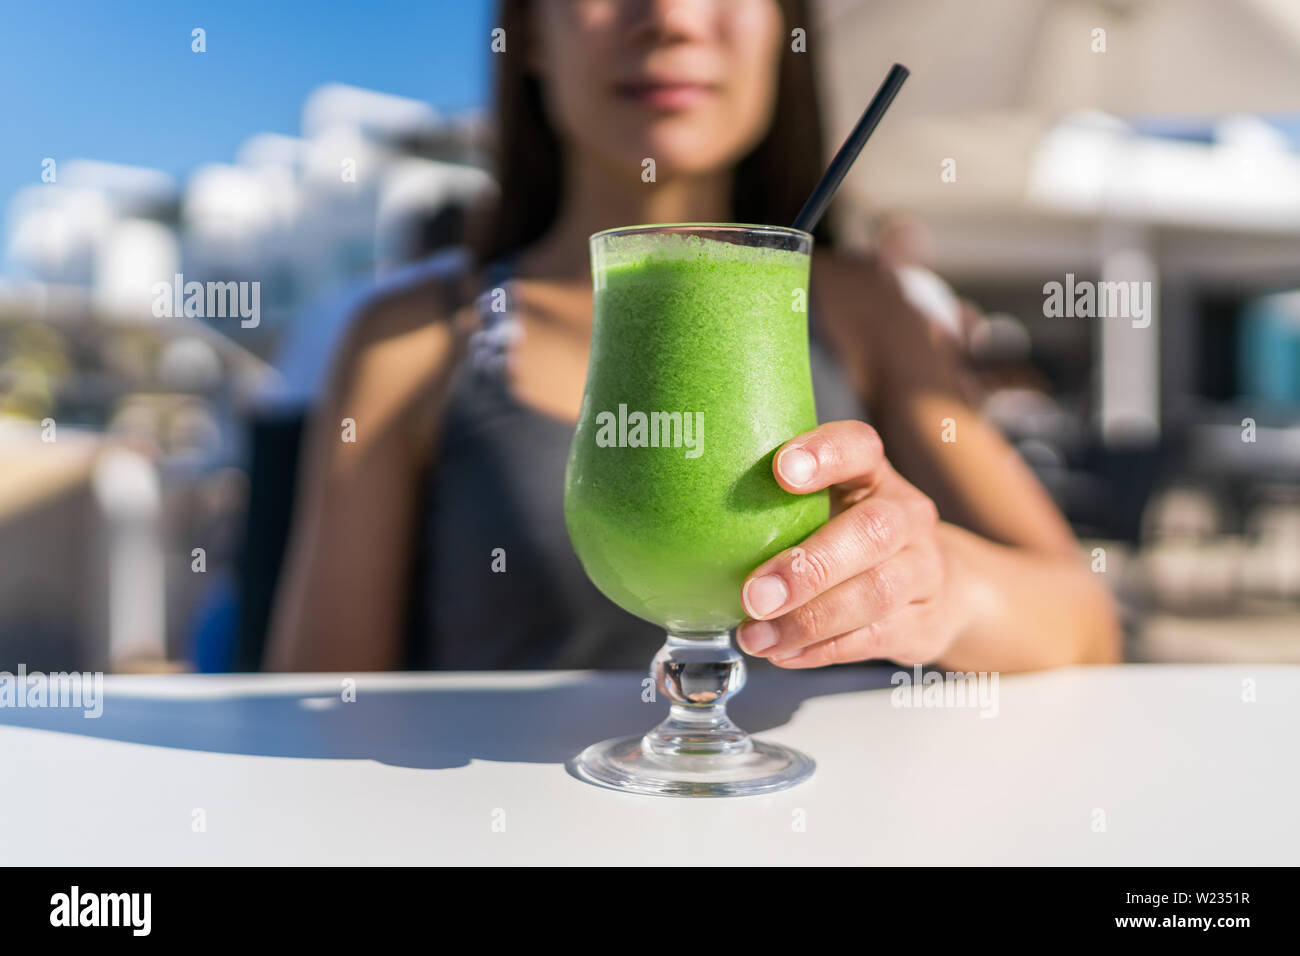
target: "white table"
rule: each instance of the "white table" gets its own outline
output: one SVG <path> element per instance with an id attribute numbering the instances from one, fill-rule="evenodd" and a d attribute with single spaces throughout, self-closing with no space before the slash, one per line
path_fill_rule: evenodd
<path id="1" fill-rule="evenodd" d="M 1292 666 L 1127 666 L 1001 677 L 996 718 L 972 710 L 893 707 L 887 668 L 755 675 L 732 709 L 744 727 L 805 750 L 819 762 L 811 782 L 775 795 L 730 799 L 687 799 L 627 795 L 587 785 L 566 773 L 565 760 L 596 739 L 648 729 L 666 705 L 640 701 L 640 675 L 571 672 L 361 675 L 355 703 L 340 701 L 341 676 L 109 676 L 104 715 L 96 721 L 69 710 L 0 709 L 0 744 L 6 780 L 0 791 L 0 864 L 436 864 L 760 864 L 1294 864 L 1300 861 L 1300 776 L 1294 743 L 1300 723 L 1300 668 Z M 1244 682 L 1253 682 L 1255 702 L 1243 702 Z M 204 813 L 206 829 L 195 832 L 195 809 Z"/>

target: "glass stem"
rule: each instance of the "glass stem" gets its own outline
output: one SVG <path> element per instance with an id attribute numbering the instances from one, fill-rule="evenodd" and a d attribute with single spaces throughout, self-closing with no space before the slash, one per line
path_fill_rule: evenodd
<path id="1" fill-rule="evenodd" d="M 659 692 L 671 702 L 668 718 L 643 738 L 645 751 L 666 756 L 694 755 L 719 756 L 748 752 L 753 747 L 749 737 L 731 721 L 726 712 L 726 702 L 745 685 L 746 671 L 743 657 L 731 644 L 729 631 L 704 634 L 668 634 L 666 642 L 652 661 L 651 672 Z"/>

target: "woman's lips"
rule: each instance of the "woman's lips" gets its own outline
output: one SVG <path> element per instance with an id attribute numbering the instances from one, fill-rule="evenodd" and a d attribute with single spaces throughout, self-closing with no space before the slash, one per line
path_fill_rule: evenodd
<path id="1" fill-rule="evenodd" d="M 662 111 L 679 111 L 689 109 L 701 103 L 715 92 L 715 86 L 711 84 L 688 82 L 643 81 L 616 84 L 615 91 L 619 97 Z"/>

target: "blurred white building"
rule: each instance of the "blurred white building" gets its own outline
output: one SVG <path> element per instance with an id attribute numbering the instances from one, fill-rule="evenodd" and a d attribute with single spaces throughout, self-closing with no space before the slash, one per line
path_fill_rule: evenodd
<path id="1" fill-rule="evenodd" d="M 466 211 L 495 188 L 483 169 L 487 129 L 478 117 L 446 118 L 419 101 L 333 84 L 315 91 L 303 105 L 300 136 L 254 132 L 231 159 L 204 163 L 180 182 L 162 171 L 83 160 L 59 160 L 9 202 L 3 247 L 14 277 L 0 286 L 0 479 L 0 563 L 25 566 L 0 593 L 0 660 L 44 661 L 52 667 L 116 666 L 196 657 L 188 642 L 196 627 L 227 615 L 248 479 L 237 469 L 261 417 L 296 416 L 315 398 L 341 329 L 381 281 L 402 281 L 428 270 L 455 267 Z M 257 291 L 257 322 L 210 305 L 216 283 Z M 174 305 L 196 281 L 204 286 L 202 315 L 186 315 Z M 58 444 L 42 440 L 42 422 L 57 420 Z M 157 309 L 160 289 L 172 289 L 170 308 Z M 192 562 L 203 552 L 206 573 L 193 573 Z"/>
<path id="2" fill-rule="evenodd" d="M 195 169 L 182 186 L 161 171 L 81 160 L 57 164 L 55 181 L 22 189 L 9 204 L 5 252 L 21 280 L 47 288 L 87 289 L 91 305 L 105 316 L 150 323 L 154 286 L 182 274 L 185 282 L 259 282 L 261 318 L 253 328 L 209 319 L 214 328 L 257 354 L 267 355 L 301 313 L 337 289 L 432 252 L 453 235 L 428 227 L 442 216 L 461 213 L 495 188 L 481 167 L 485 154 L 485 126 L 477 116 L 447 118 L 418 100 L 331 83 L 314 91 L 303 105 L 300 137 L 266 133 L 250 135 L 231 162 L 212 162 Z"/>
<path id="3" fill-rule="evenodd" d="M 5 252 L 23 277 L 45 283 L 93 287 L 102 282 L 112 282 L 111 272 L 132 260 L 132 269 L 154 268 L 163 275 L 177 264 L 175 241 L 159 243 L 157 235 L 146 228 L 119 228 L 127 222 L 167 224 L 173 220 L 179 192 L 174 178 L 157 170 L 76 159 L 56 164 L 50 172 L 51 181 L 25 187 L 9 202 Z"/>

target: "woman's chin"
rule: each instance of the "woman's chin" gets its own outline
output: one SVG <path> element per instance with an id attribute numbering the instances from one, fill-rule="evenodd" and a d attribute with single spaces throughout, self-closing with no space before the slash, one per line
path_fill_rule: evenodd
<path id="1" fill-rule="evenodd" d="M 667 140 L 645 140 L 640 148 L 620 150 L 620 164 L 634 167 L 643 182 L 657 182 L 682 177 L 704 176 L 730 169 L 740 159 L 740 153 L 721 149 L 713 142 L 694 140 L 683 142 L 679 139 Z M 646 161 L 653 160 L 653 167 Z"/>
<path id="2" fill-rule="evenodd" d="M 701 175 L 730 167 L 743 155 L 749 138 L 729 133 L 720 139 L 718 132 L 723 124 L 703 122 L 700 117 L 665 117 L 646 122 L 627 122 L 630 117 L 622 116 L 603 126 L 599 139 L 584 137 L 588 148 L 605 154 L 605 158 L 625 167 L 634 168 L 642 181 L 650 181 L 647 159 L 653 159 L 655 180 L 671 175 Z"/>

